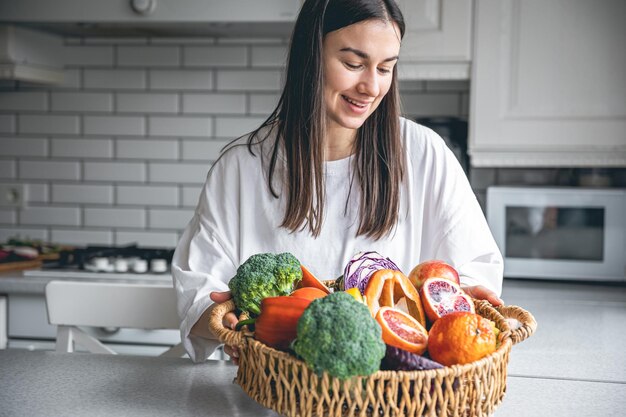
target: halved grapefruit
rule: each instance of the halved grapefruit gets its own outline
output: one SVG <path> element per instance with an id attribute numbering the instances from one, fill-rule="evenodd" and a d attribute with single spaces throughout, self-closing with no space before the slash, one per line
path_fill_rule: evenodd
<path id="1" fill-rule="evenodd" d="M 463 311 L 475 313 L 475 308 L 471 297 L 464 292 L 459 285 L 447 279 L 441 278 L 428 278 L 419 290 L 420 296 L 425 313 L 430 322 L 433 323 L 438 319 L 452 312 L 459 311 Z"/>
<path id="2" fill-rule="evenodd" d="M 381 325 L 383 341 L 387 344 L 420 355 L 426 351 L 428 340 L 428 333 L 424 327 L 414 318 L 408 314 L 390 307 L 383 306 L 378 311 L 375 318 L 377 322 Z"/>

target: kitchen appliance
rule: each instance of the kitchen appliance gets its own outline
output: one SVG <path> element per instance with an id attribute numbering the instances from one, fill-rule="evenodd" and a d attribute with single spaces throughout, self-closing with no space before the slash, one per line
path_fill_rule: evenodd
<path id="1" fill-rule="evenodd" d="M 504 277 L 544 279 L 626 282 L 626 189 L 599 189 L 572 187 L 505 187 L 495 186 L 487 189 L 487 220 L 496 241 L 504 257 Z"/>
<path id="2" fill-rule="evenodd" d="M 108 278 L 117 279 L 121 278 L 132 279 L 138 274 L 156 278 L 162 277 L 170 281 L 169 272 L 174 249 L 152 248 L 140 247 L 135 244 L 120 247 L 112 246 L 89 246 L 82 248 L 69 249 L 60 251 L 56 259 L 43 262 L 40 269 L 28 270 L 24 272 L 24 276 L 54 276 L 98 278 Z"/>
<path id="3" fill-rule="evenodd" d="M 467 151 L 467 140 L 468 128 L 467 121 L 456 117 L 423 117 L 416 119 L 416 122 L 433 130 L 440 135 L 446 144 L 457 158 L 467 176 L 469 173 L 469 157 Z"/>

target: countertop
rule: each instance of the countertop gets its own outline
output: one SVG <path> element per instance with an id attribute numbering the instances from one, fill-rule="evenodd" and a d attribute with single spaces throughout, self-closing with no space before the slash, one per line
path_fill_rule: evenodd
<path id="1" fill-rule="evenodd" d="M 278 415 L 253 401 L 233 381 L 237 368 L 228 361 L 209 361 L 202 364 L 193 364 L 189 359 L 72 353 L 60 353 L 41 351 L 7 350 L 0 353 L 0 415 L 8 417 L 21 416 L 37 417 L 60 416 L 70 417 L 113 416 L 253 416 L 257 417 Z M 626 386 L 622 384 L 602 384 L 595 382 L 509 376 L 507 392 L 502 405 L 496 410 L 496 417 L 559 416 L 613 416 L 622 415 L 626 402 Z"/>
<path id="2" fill-rule="evenodd" d="M 52 280 L 58 279 L 69 280 L 114 281 L 118 282 L 139 283 L 172 284 L 172 278 L 169 273 L 157 274 L 104 273 L 76 272 L 30 270 L 31 271 L 22 271 L 6 272 L 0 273 L 0 294 L 44 294 L 46 284 Z"/>
<path id="3" fill-rule="evenodd" d="M 519 305 L 533 314 L 539 324 L 535 334 L 512 348 L 508 369 L 507 392 L 495 415 L 499 417 L 525 416 L 622 416 L 626 407 L 626 331 L 626 285 L 557 282 L 505 279 L 502 297 L 506 304 Z M 273 415 L 248 398 L 238 386 L 231 384 L 237 369 L 228 362 L 211 361 L 196 366 L 187 359 L 66 354 L 9 350 L 0 352 L 0 416 L 99 415 L 209 415 L 224 416 L 229 415 L 252 416 Z M 0 293 L 25 292 L 42 293 L 48 278 L 0 277 Z"/>

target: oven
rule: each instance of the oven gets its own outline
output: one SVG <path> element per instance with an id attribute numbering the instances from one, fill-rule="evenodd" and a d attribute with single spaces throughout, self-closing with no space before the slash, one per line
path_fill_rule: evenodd
<path id="1" fill-rule="evenodd" d="M 504 257 L 504 276 L 510 278 L 518 278 L 626 282 L 626 190 L 611 188 L 601 189 L 574 187 L 490 187 L 487 192 L 487 219 L 495 239 Z"/>

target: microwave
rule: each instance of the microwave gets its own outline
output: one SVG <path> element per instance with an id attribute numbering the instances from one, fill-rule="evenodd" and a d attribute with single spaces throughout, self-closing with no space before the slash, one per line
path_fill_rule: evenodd
<path id="1" fill-rule="evenodd" d="M 626 282 L 626 189 L 596 189 L 573 187 L 510 187 L 494 186 L 487 189 L 487 221 L 504 258 L 504 277 L 517 278 Z"/>

